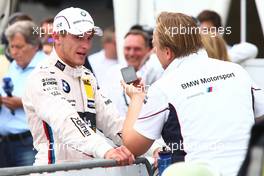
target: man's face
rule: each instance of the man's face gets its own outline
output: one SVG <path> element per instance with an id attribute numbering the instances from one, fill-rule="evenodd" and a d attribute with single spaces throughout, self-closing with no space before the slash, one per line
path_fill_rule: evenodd
<path id="1" fill-rule="evenodd" d="M 203 21 L 202 23 L 201 21 L 200 27 L 202 28 L 206 28 L 211 29 L 209 28 L 214 27 L 214 24 L 210 21 Z"/>
<path id="2" fill-rule="evenodd" d="M 200 28 L 202 29 L 206 29 L 212 31 L 210 32 L 215 32 L 216 28 L 212 22 L 213 21 L 203 21 L 202 23 L 201 21 Z"/>
<path id="3" fill-rule="evenodd" d="M 114 37 L 113 36 L 113 40 L 109 41 L 103 43 L 103 47 L 105 51 L 106 58 L 111 59 L 117 59 L 117 54 L 116 41 Z"/>
<path id="4" fill-rule="evenodd" d="M 25 68 L 30 62 L 35 54 L 37 50 L 37 47 L 35 47 L 30 44 L 26 43 L 26 41 L 23 35 L 19 33 L 17 33 L 10 39 L 9 44 L 10 53 L 12 57 L 21 68 Z"/>
<path id="5" fill-rule="evenodd" d="M 133 66 L 136 70 L 139 70 L 142 63 L 147 55 L 149 51 L 149 46 L 148 48 L 142 36 L 130 34 L 125 38 L 124 45 L 124 53 L 126 61 L 129 66 Z"/>
<path id="6" fill-rule="evenodd" d="M 72 67 L 80 66 L 84 64 L 86 57 L 91 48 L 91 42 L 93 35 L 90 33 L 85 33 L 85 34 L 78 36 L 70 34 L 67 34 L 64 36 L 59 35 L 58 38 L 54 39 L 56 40 L 56 50 L 59 56 L 64 62 Z"/>

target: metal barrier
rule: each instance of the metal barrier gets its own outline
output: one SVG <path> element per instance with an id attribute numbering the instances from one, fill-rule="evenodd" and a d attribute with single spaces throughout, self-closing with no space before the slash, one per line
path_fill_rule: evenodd
<path id="1" fill-rule="evenodd" d="M 6 168 L 0 168 L 0 176 L 4 176 L 25 175 L 34 174 L 34 173 L 38 175 L 49 175 L 45 173 L 52 173 L 61 171 L 65 171 L 64 174 L 63 173 L 57 174 L 55 175 L 66 175 L 66 172 L 74 171 L 77 172 L 76 170 L 83 170 L 82 174 L 78 173 L 77 174 L 78 176 L 84 174 L 82 175 L 90 175 L 94 173 L 96 175 L 100 175 L 98 171 L 98 170 L 103 172 L 108 169 L 107 174 L 109 176 L 109 166 L 113 169 L 117 168 L 121 171 L 120 175 L 127 175 L 126 171 L 131 173 L 131 169 L 127 169 L 130 167 L 133 167 L 133 165 L 125 166 L 119 166 L 117 165 L 115 160 L 96 159 L 92 159 L 92 160 L 76 162 L 72 163 L 54 164 L 50 165 L 34 166 L 14 167 Z M 145 165 L 145 173 L 143 170 L 139 169 L 139 175 L 145 176 L 147 174 L 151 176 L 153 175 L 150 163 L 149 162 L 146 158 L 137 158 L 134 164 L 134 166 L 136 165 L 140 167 L 141 164 Z M 73 172 L 67 175 L 70 175 L 74 175 Z M 50 174 L 53 175 L 55 174 Z"/>

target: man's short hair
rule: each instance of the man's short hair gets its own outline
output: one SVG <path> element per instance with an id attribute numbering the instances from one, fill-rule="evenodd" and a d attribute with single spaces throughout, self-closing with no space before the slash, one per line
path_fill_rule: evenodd
<path id="1" fill-rule="evenodd" d="M 145 43 L 145 46 L 148 47 L 149 47 L 149 37 L 147 33 L 141 30 L 135 29 L 133 29 L 128 32 L 127 33 L 124 38 L 127 38 L 127 36 L 132 35 L 138 35 L 142 37 Z"/>
<path id="2" fill-rule="evenodd" d="M 51 24 L 52 25 L 54 21 L 54 18 L 53 17 L 49 17 L 44 19 L 40 22 L 40 26 L 41 26 L 46 23 Z"/>
<path id="3" fill-rule="evenodd" d="M 201 23 L 205 21 L 209 21 L 213 23 L 214 27 L 218 28 L 222 26 L 221 22 L 221 18 L 219 14 L 214 11 L 206 10 L 203 11 L 199 14 L 197 18 L 200 22 Z"/>
<path id="4" fill-rule="evenodd" d="M 129 29 L 132 30 L 140 30 L 147 33 L 148 37 L 148 40 L 149 46 L 152 50 L 153 46 L 152 42 L 153 38 L 153 28 L 152 28 L 148 26 L 144 26 L 137 24 L 135 25 L 134 25 Z"/>
<path id="5" fill-rule="evenodd" d="M 16 22 L 19 21 L 33 21 L 33 19 L 27 14 L 20 12 L 16 12 L 9 16 L 7 23 L 7 27 L 6 28 L 10 25 L 11 25 Z M 1 43 L 7 46 L 8 46 L 8 40 L 5 35 L 5 33 L 3 33 L 1 37 Z"/>
<path id="6" fill-rule="evenodd" d="M 18 21 L 11 25 L 6 29 L 5 34 L 6 35 L 8 40 L 10 40 L 16 35 L 14 34 L 20 33 L 25 39 L 26 43 L 31 44 L 31 45 L 40 47 L 40 39 L 38 34 L 34 32 L 34 29 L 37 29 L 37 25 L 31 21 Z"/>
<path id="7" fill-rule="evenodd" d="M 8 25 L 11 25 L 18 21 L 33 21 L 32 17 L 27 14 L 20 12 L 15 12 L 17 13 L 13 13 L 8 19 Z"/>
<path id="8" fill-rule="evenodd" d="M 154 35 L 156 35 L 153 37 L 157 37 L 157 40 L 160 48 L 163 49 L 167 47 L 171 49 L 174 54 L 176 58 L 187 56 L 193 53 L 196 53 L 199 49 L 203 47 L 201 39 L 200 33 L 196 30 L 198 27 L 195 22 L 191 17 L 181 13 L 163 12 L 158 16 L 157 21 L 157 23 Z M 185 29 L 185 31 L 181 31 L 181 29 Z"/>

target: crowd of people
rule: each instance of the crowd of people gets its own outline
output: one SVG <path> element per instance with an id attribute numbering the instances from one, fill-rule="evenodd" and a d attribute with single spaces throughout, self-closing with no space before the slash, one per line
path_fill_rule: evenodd
<path id="1" fill-rule="evenodd" d="M 243 68 L 237 64 L 249 58 L 256 57 L 258 50 L 252 43 L 240 43 L 232 47 L 227 45 L 221 34 L 213 33 L 206 34 L 193 32 L 181 34 L 168 31 L 171 26 L 178 28 L 183 27 L 194 29 L 198 27 L 214 30 L 222 26 L 220 17 L 216 12 L 205 10 L 199 14 L 196 21 L 191 17 L 182 13 L 162 12 L 158 17 L 153 35 L 139 25 L 132 27 L 124 37 L 123 53 L 126 63 L 121 65 L 118 60 L 114 27 L 108 27 L 103 31 L 97 26 L 88 12 L 80 8 L 69 7 L 61 11 L 53 18 L 48 18 L 42 21 L 39 28 L 27 14 L 17 13 L 10 17 L 2 39 L 5 46 L 4 53 L 0 56 L 1 70 L 0 79 L 10 80 L 1 83 L 0 94 L 0 167 L 7 167 L 51 164 L 85 160 L 93 158 L 115 159 L 119 165 L 128 165 L 133 163 L 136 157 L 149 153 L 155 159 L 164 144 L 172 151 L 172 163 L 204 161 L 224 176 L 236 176 L 246 155 L 251 129 L 256 119 L 264 115 L 264 92 L 254 82 Z M 137 82 L 128 84 L 123 81 L 120 69 L 127 66 L 133 67 L 138 78 Z M 102 50 L 93 54 L 89 54 L 94 35 L 102 36 Z M 183 173 L 195 164 L 185 166 L 179 165 L 168 170 L 168 174 L 178 170 Z M 41 35 L 35 34 L 34 29 L 41 29 Z"/>

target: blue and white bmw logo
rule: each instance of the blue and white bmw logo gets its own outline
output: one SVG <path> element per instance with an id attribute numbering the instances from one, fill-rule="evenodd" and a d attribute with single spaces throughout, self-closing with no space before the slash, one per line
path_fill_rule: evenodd
<path id="1" fill-rule="evenodd" d="M 70 85 L 64 80 L 62 80 L 62 84 L 63 90 L 64 92 L 69 93 L 70 91 Z"/>

